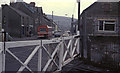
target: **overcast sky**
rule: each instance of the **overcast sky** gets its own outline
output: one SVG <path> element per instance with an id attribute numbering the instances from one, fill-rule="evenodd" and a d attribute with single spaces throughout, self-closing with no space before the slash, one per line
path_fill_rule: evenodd
<path id="1" fill-rule="evenodd" d="M 28 3 L 32 2 L 36 2 L 36 6 L 42 7 L 43 8 L 43 12 L 47 14 L 52 14 L 52 11 L 54 11 L 54 15 L 62 16 L 71 17 L 73 13 L 74 15 L 74 17 L 77 18 L 77 8 L 78 10 L 77 6 L 78 8 L 77 4 L 77 0 L 25 0 L 23 1 Z M 80 0 L 81 2 L 81 12 L 87 7 L 96 1 L 97 0 Z M 0 4 L 6 3 L 10 3 L 10 0 L 0 0 Z"/>

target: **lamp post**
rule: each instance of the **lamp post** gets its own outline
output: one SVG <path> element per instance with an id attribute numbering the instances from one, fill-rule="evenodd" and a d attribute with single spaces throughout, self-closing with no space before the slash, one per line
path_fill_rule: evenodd
<path id="1" fill-rule="evenodd" d="M 56 25 L 54 25 L 53 13 L 53 10 L 52 12 L 52 22 L 51 26 L 55 28 L 53 29 L 56 30 Z"/>
<path id="2" fill-rule="evenodd" d="M 65 18 L 65 21 L 68 25 L 69 21 L 69 18 L 67 12 L 65 15 L 66 20 Z M 68 29 L 63 32 L 68 31 L 70 31 Z"/>
<path id="3" fill-rule="evenodd" d="M 52 12 L 52 22 L 53 20 L 53 10 Z"/>
<path id="4" fill-rule="evenodd" d="M 71 24 L 71 28 L 70 32 L 71 30 L 71 35 L 75 34 L 74 33 L 73 23 L 74 21 L 74 15 L 72 15 Z"/>

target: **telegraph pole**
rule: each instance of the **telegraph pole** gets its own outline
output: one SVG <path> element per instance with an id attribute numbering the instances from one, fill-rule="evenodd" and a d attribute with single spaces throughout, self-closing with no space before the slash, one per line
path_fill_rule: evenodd
<path id="1" fill-rule="evenodd" d="M 53 27 L 54 26 L 53 21 L 53 10 L 52 13 L 52 22 L 51 26 Z M 55 26 L 56 28 L 56 25 Z M 55 28 L 54 29 L 55 31 Z"/>
<path id="2" fill-rule="evenodd" d="M 73 28 L 74 16 L 75 15 L 72 15 L 71 24 L 71 34 L 73 35 L 74 32 L 72 31 L 74 31 Z"/>
<path id="3" fill-rule="evenodd" d="M 81 40 L 84 38 L 81 38 L 81 34 L 80 27 L 80 0 L 77 0 L 78 4 L 78 28 L 80 40 L 79 41 L 79 45 L 81 57 L 83 59 L 84 58 L 83 47 L 80 47 L 84 45 L 81 43 Z M 81 44 L 82 44 L 82 45 L 81 46 Z"/>
<path id="4" fill-rule="evenodd" d="M 52 12 L 52 21 L 53 19 L 53 10 Z"/>
<path id="5" fill-rule="evenodd" d="M 80 32 L 80 0 L 76 0 L 78 1 L 78 29 Z"/>

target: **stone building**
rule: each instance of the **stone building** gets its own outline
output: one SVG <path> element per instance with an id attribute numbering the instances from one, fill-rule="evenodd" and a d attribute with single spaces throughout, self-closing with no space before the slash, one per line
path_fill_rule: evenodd
<path id="1" fill-rule="evenodd" d="M 32 25 L 33 27 L 33 18 L 29 16 L 21 11 L 12 7 L 8 5 L 3 5 L 2 8 L 2 13 L 3 11 L 2 16 L 3 20 L 2 21 L 2 27 L 9 35 L 15 37 L 13 36 L 18 37 L 28 36 L 29 35 L 29 31 L 31 31 L 30 25 L 31 26 Z"/>
<path id="2" fill-rule="evenodd" d="M 118 65 L 120 61 L 119 56 L 120 58 L 120 53 L 119 55 L 120 49 L 120 42 L 119 44 L 120 38 L 120 2 L 96 2 L 94 3 L 83 11 L 81 15 L 81 30 L 80 28 L 82 39 L 82 49 L 84 50 L 82 50 L 84 54 L 84 57 L 88 59 L 89 60 L 97 62 L 100 62 L 107 65 L 111 64 L 112 67 L 113 65 L 113 64 L 118 66 Z"/>
<path id="3" fill-rule="evenodd" d="M 53 22 L 47 18 L 47 17 L 43 12 L 42 7 L 36 7 L 34 2 L 31 2 L 30 4 L 23 2 L 13 2 L 11 3 L 9 4 L 11 5 L 2 5 L 3 12 L 2 16 L 3 14 L 2 19 L 3 17 L 3 24 L 5 31 L 9 33 L 9 35 L 14 36 L 18 36 L 16 37 L 21 36 L 19 37 L 25 36 L 29 36 L 29 32 L 31 32 L 31 34 L 36 35 L 37 35 L 37 27 L 40 25 L 49 25 L 53 26 L 55 24 L 52 24 Z M 12 29 L 14 28 L 14 31 L 10 30 L 12 31 L 7 30 L 9 29 L 7 28 Z M 14 27 L 18 27 L 20 29 L 18 33 L 18 31 L 17 28 Z M 8 27 L 8 25 L 10 26 L 12 27 Z M 11 13 L 11 15 L 8 14 Z M 22 28 L 20 27 L 21 25 L 22 27 Z"/>

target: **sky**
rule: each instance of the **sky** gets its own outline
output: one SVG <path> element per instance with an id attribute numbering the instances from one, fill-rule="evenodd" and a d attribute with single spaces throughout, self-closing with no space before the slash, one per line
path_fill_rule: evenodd
<path id="1" fill-rule="evenodd" d="M 78 7 L 77 9 L 78 5 L 77 0 L 23 0 L 23 1 L 28 3 L 33 2 L 37 3 L 36 4 L 36 6 L 41 7 L 43 8 L 43 12 L 46 14 L 52 14 L 52 10 L 53 11 L 53 15 L 62 16 L 68 17 L 72 17 L 72 13 L 74 16 L 74 18 L 77 18 L 78 11 Z M 97 0 L 80 0 L 81 2 L 81 12 L 86 8 L 96 1 Z M 10 2 L 10 0 L 0 0 L 0 4 L 5 4 L 5 3 L 9 4 Z"/>

